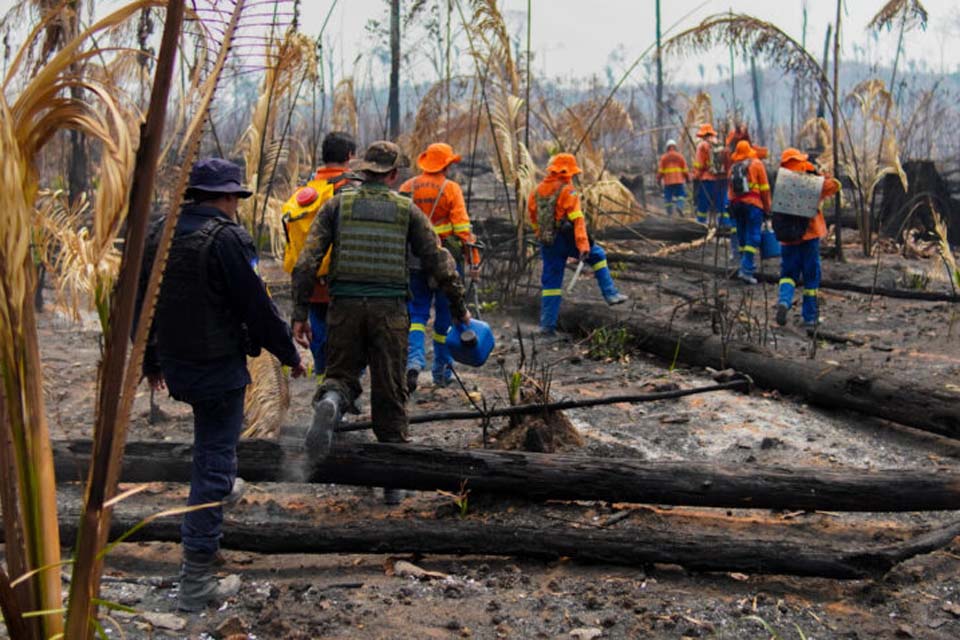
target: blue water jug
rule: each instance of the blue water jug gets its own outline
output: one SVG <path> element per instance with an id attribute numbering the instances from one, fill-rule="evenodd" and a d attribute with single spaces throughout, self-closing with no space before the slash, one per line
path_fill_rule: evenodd
<path id="1" fill-rule="evenodd" d="M 764 228 L 761 234 L 761 253 L 762 259 L 781 257 L 781 245 L 772 229 Z"/>
<path id="2" fill-rule="evenodd" d="M 448 329 L 446 345 L 453 359 L 458 362 L 469 366 L 478 367 L 484 364 L 495 346 L 495 341 L 493 333 L 488 324 L 479 320 L 471 319 L 468 323 L 460 327 L 453 325 Z"/>

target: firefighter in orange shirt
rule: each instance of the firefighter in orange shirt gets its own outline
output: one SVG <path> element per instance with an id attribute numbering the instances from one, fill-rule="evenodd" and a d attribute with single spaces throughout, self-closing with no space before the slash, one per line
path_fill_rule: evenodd
<path id="1" fill-rule="evenodd" d="M 697 221 L 703 224 L 716 223 L 722 226 L 728 226 L 729 220 L 724 217 L 727 209 L 727 191 L 726 176 L 728 155 L 725 148 L 718 141 L 718 134 L 710 123 L 702 124 L 696 136 L 702 140 L 697 147 L 693 166 L 696 185 L 696 193 Z"/>
<path id="2" fill-rule="evenodd" d="M 809 221 L 804 229 L 798 231 L 799 238 L 792 239 L 789 230 L 785 236 L 781 234 L 781 273 L 776 320 L 780 326 L 786 325 L 788 312 L 793 303 L 794 292 L 801 278 L 803 283 L 802 308 L 803 325 L 813 328 L 819 321 L 818 300 L 817 300 L 821 274 L 819 250 L 820 240 L 826 236 L 827 230 L 823 212 L 818 208 L 817 212 Z M 809 156 L 794 148 L 788 148 L 782 152 L 780 166 L 791 171 L 802 173 L 816 173 L 815 166 L 808 160 Z M 826 175 L 821 191 L 820 201 L 836 194 L 840 188 L 840 183 L 830 175 Z M 777 213 L 774 221 L 777 225 Z M 788 216 L 793 219 L 800 216 Z M 801 222 L 802 218 L 793 222 Z"/>
<path id="3" fill-rule="evenodd" d="M 547 176 L 531 193 L 528 200 L 528 211 L 532 226 L 540 241 L 543 265 L 542 276 L 542 292 L 540 322 L 541 331 L 548 336 L 555 333 L 562 296 L 564 270 L 568 258 L 577 258 L 591 266 L 604 299 L 610 305 L 622 304 L 628 300 L 615 286 L 602 247 L 590 241 L 578 194 L 572 182 L 573 176 L 581 172 L 573 155 L 569 153 L 559 153 L 552 157 L 547 168 Z"/>
<path id="4" fill-rule="evenodd" d="M 418 156 L 417 164 L 424 173 L 404 182 L 399 189 L 401 194 L 409 195 L 430 220 L 438 237 L 458 262 L 458 271 L 462 271 L 459 263 L 461 256 L 467 264 L 469 278 L 479 280 L 479 254 L 475 247 L 471 247 L 475 242 L 461 187 L 446 176 L 451 164 L 460 162 L 462 158 L 447 143 L 434 143 Z M 429 319 L 431 304 L 434 308 L 432 378 L 436 386 L 445 386 L 453 380 L 452 359 L 445 343 L 451 319 L 448 301 L 444 293 L 429 286 L 427 275 L 416 266 L 411 272 L 410 286 L 412 298 L 408 305 L 410 320 L 407 367 L 407 385 L 411 392 L 415 389 L 419 374 L 426 366 L 425 342 L 426 326 Z"/>
<path id="5" fill-rule="evenodd" d="M 740 268 L 738 274 L 741 280 L 748 284 L 756 284 L 755 271 L 755 261 L 759 253 L 762 226 L 764 217 L 770 213 L 771 203 L 770 189 L 765 168 L 750 143 L 742 139 L 737 145 L 731 157 L 732 163 L 729 174 L 731 206 L 731 217 L 735 220 L 741 255 Z"/>
<path id="6" fill-rule="evenodd" d="M 676 140 L 670 139 L 666 144 L 667 151 L 660 157 L 659 168 L 656 180 L 658 184 L 662 184 L 666 214 L 670 217 L 675 209 L 682 214 L 685 208 L 686 196 L 686 184 L 690 179 L 686 162 L 683 156 L 678 150 Z"/>

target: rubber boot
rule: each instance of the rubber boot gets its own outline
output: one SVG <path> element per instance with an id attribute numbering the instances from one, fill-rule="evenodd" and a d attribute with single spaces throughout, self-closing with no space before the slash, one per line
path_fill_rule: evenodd
<path id="1" fill-rule="evenodd" d="M 314 401 L 314 415 L 312 424 L 306 435 L 305 447 L 307 454 L 311 459 L 315 460 L 325 457 L 331 449 L 334 431 L 341 420 L 343 401 L 339 393 L 332 390 L 327 390 L 319 401 Z"/>
<path id="2" fill-rule="evenodd" d="M 214 571 L 216 554 L 207 554 L 184 550 L 183 559 L 180 572 L 178 610 L 188 612 L 198 612 L 210 605 L 218 605 L 227 598 L 236 594 L 239 589 L 239 577 L 231 576 L 222 581 L 218 580 Z"/>
<path id="3" fill-rule="evenodd" d="M 442 343 L 434 341 L 432 376 L 434 385 L 438 387 L 447 387 L 453 380 L 453 374 L 451 368 L 452 358 L 446 345 Z"/>

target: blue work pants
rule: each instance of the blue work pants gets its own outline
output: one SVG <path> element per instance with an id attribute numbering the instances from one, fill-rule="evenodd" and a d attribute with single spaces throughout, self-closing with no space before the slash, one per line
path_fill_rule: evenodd
<path id="1" fill-rule="evenodd" d="M 731 205 L 731 216 L 736 225 L 736 231 L 740 248 L 741 263 L 740 268 L 740 274 L 751 277 L 755 272 L 756 268 L 755 264 L 759 254 L 764 213 L 762 209 L 753 205 L 741 202 Z"/>
<path id="2" fill-rule="evenodd" d="M 819 239 L 814 238 L 795 245 L 783 244 L 781 250 L 781 277 L 779 283 L 778 303 L 791 308 L 795 291 L 802 279 L 803 286 L 802 301 L 802 318 L 805 323 L 815 323 L 818 319 L 818 303 L 817 299 L 821 276 L 821 268 L 819 252 Z"/>
<path id="3" fill-rule="evenodd" d="M 430 317 L 431 305 L 434 310 L 433 335 L 433 364 L 432 371 L 434 383 L 445 384 L 452 379 L 452 358 L 446 345 L 446 336 L 451 323 L 451 314 L 448 300 L 443 291 L 431 289 L 428 283 L 428 277 L 424 271 L 416 270 L 411 272 L 410 286 L 412 297 L 408 304 L 410 323 L 408 342 L 407 369 L 423 370 L 426 366 L 426 327 Z"/>
<path id="4" fill-rule="evenodd" d="M 685 208 L 686 198 L 686 194 L 685 183 L 681 183 L 663 186 L 663 195 L 665 203 L 665 209 L 666 215 L 671 216 L 675 212 L 682 214 Z"/>
<path id="5" fill-rule="evenodd" d="M 326 317 L 328 304 L 324 303 L 310 303 L 308 310 L 308 318 L 312 334 L 312 339 L 310 343 L 310 350 L 312 354 L 314 362 L 314 371 L 315 375 L 319 376 L 324 374 L 326 369 L 326 358 L 325 354 L 327 338 L 327 332 Z"/>
<path id="6" fill-rule="evenodd" d="M 579 253 L 572 233 L 560 233 L 552 246 L 541 245 L 541 254 L 543 265 L 541 281 L 542 291 L 540 326 L 546 330 L 552 330 L 556 328 L 563 291 L 563 281 L 566 262 L 570 258 L 579 258 Z M 602 294 L 606 300 L 617 295 L 618 291 L 614 283 L 608 267 L 605 252 L 598 244 L 593 244 L 585 261 L 592 269 Z"/>
<path id="7" fill-rule="evenodd" d="M 221 501 L 231 492 L 237 475 L 237 446 L 243 426 L 245 387 L 197 398 L 186 399 L 193 409 L 194 419 L 194 440 L 190 488 L 188 506 Z M 209 555 L 218 552 L 223 520 L 222 507 L 217 506 L 186 513 L 181 526 L 182 545 L 187 551 Z"/>
<path id="8" fill-rule="evenodd" d="M 714 180 L 701 180 L 698 184 L 696 195 L 697 221 L 703 224 L 716 220 L 718 224 L 724 224 L 724 217 L 727 210 L 727 179 L 716 179 Z"/>

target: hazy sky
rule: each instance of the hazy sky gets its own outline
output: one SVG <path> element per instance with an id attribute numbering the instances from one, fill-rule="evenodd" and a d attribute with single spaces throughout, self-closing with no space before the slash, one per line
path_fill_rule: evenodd
<path id="1" fill-rule="evenodd" d="M 532 48 L 535 53 L 534 72 L 551 77 L 562 75 L 578 77 L 605 76 L 604 68 L 611 63 L 617 76 L 655 40 L 654 0 L 532 0 Z M 708 15 L 729 10 L 750 14 L 775 24 L 800 42 L 802 31 L 802 8 L 805 3 L 808 9 L 807 47 L 820 58 L 827 24 L 834 21 L 836 8 L 835 0 L 667 0 L 662 3 L 662 24 L 665 31 L 678 22 L 670 33 L 677 33 L 699 22 Z M 950 46 L 950 40 L 960 36 L 960 8 L 955 0 L 922 0 L 930 15 L 928 30 L 908 33 L 905 38 L 906 59 L 923 60 L 930 70 L 954 72 L 960 68 L 960 46 Z M 366 20 L 384 15 L 384 0 L 339 0 L 324 36 L 333 46 L 337 67 L 351 66 L 353 60 L 370 45 L 364 29 Z M 892 61 L 897 41 L 897 33 L 885 33 L 876 38 L 866 31 L 866 23 L 887 0 L 845 0 L 844 16 L 843 57 L 855 56 L 854 45 L 862 47 L 860 55 L 872 61 Z M 693 81 L 699 78 L 698 64 L 703 64 L 707 81 L 718 78 L 717 64 L 728 64 L 726 55 L 716 55 L 667 62 L 667 68 L 678 77 Z M 304 29 L 317 32 L 333 0 L 304 0 Z M 512 32 L 521 30 L 526 14 L 526 0 L 501 0 L 500 6 Z M 625 62 L 610 61 L 615 51 Z"/>
<path id="2" fill-rule="evenodd" d="M 606 79 L 606 66 L 618 77 L 655 39 L 654 0 L 532 0 L 532 47 L 535 57 L 534 72 L 540 76 Z M 728 11 L 747 13 L 774 23 L 800 42 L 802 31 L 802 6 L 808 7 L 807 48 L 820 58 L 827 24 L 835 19 L 836 0 L 665 0 L 662 4 L 662 22 L 666 37 L 696 24 L 708 15 Z M 385 17 L 386 0 L 338 0 L 323 40 L 334 62 L 336 78 L 353 74 L 378 84 L 386 81 L 385 71 L 378 63 L 370 67 L 362 55 L 370 51 L 371 39 L 364 27 L 368 20 Z M 905 39 L 905 56 L 934 71 L 960 72 L 960 47 L 954 43 L 960 35 L 960 4 L 955 0 L 922 0 L 930 15 L 928 30 L 908 33 Z M 875 36 L 865 30 L 867 22 L 887 0 L 845 0 L 843 58 L 856 57 L 882 63 L 892 61 L 897 41 L 896 31 Z M 713 54 L 665 61 L 668 78 L 697 82 L 702 64 L 706 82 L 721 78 L 720 65 L 729 65 L 725 50 Z M 335 0 L 302 0 L 302 29 L 315 35 Z M 524 36 L 527 0 L 499 0 L 510 31 Z M 423 56 L 413 55 L 412 66 L 405 69 L 406 79 L 432 81 L 437 76 Z M 427 46 L 407 33 L 402 41 L 407 51 Z M 98 13 L 119 5 L 119 0 L 97 0 Z M 0 0 L 0 13 L 10 8 L 14 0 Z M 472 66 L 465 61 L 462 70 L 472 72 Z M 413 0 L 401 0 L 402 6 L 409 7 Z M 634 79 L 642 80 L 642 71 L 638 70 Z M 743 61 L 736 62 L 739 71 Z"/>

